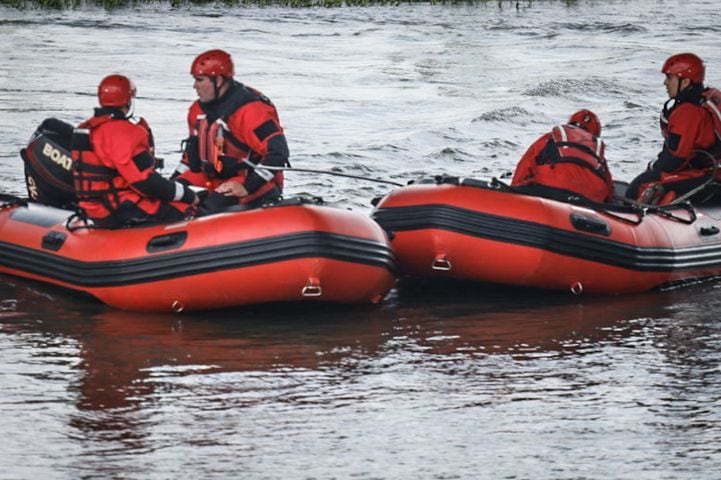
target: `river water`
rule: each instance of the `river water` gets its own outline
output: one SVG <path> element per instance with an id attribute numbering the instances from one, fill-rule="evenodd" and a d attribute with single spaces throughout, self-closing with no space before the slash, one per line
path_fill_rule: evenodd
<path id="1" fill-rule="evenodd" d="M 606 298 L 582 297 L 470 285 L 400 284 L 381 305 L 368 308 L 272 306 L 174 316 L 137 314 L 113 310 L 62 291 L 4 276 L 0 288 L 0 479 L 94 479 L 244 478 L 253 479 L 607 479 L 717 479 L 721 470 L 721 285 L 709 283 L 672 291 Z M 442 173 L 485 179 L 506 174 L 535 138 L 579 108 L 592 108 L 602 120 L 610 165 L 616 179 L 630 180 L 660 149 L 657 114 L 666 96 L 659 68 L 669 54 L 690 50 L 707 60 L 707 84 L 721 85 L 721 31 L 716 1 L 503 1 L 472 5 L 409 5 L 357 8 L 171 7 L 161 4 L 118 10 L 46 11 L 0 8 L 0 190 L 25 195 L 19 151 L 35 128 L 48 115 L 79 123 L 92 112 L 96 83 L 109 72 L 131 75 L 138 87 L 137 113 L 148 118 L 169 168 L 177 162 L 186 109 L 194 98 L 188 66 L 196 54 L 208 48 L 225 48 L 234 55 L 239 80 L 262 90 L 278 105 L 296 167 L 329 170 L 399 182 Z M 291 171 L 286 193 L 319 195 L 332 204 L 369 213 L 370 199 L 389 190 L 387 185 Z"/>

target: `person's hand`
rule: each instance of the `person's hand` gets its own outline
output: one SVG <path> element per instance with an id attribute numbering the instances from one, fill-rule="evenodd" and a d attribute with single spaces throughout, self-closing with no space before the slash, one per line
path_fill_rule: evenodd
<path id="1" fill-rule="evenodd" d="M 248 192 L 241 182 L 233 180 L 229 180 L 218 186 L 215 190 L 215 192 L 225 195 L 232 196 L 240 197 L 241 198 L 247 196 Z"/>
<path id="2" fill-rule="evenodd" d="M 200 203 L 200 199 L 199 195 L 195 192 L 194 196 L 193 201 L 191 205 L 194 207 L 198 207 Z"/>

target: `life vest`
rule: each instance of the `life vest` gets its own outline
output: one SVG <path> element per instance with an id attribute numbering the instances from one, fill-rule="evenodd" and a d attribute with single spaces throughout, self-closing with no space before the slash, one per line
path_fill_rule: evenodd
<path id="1" fill-rule="evenodd" d="M 581 128 L 569 125 L 554 126 L 554 129 L 536 142 L 546 141 L 542 148 L 529 160 L 533 162 L 524 178 L 519 178 L 516 185 L 540 185 L 573 193 L 579 196 L 598 202 L 607 201 L 613 192 L 612 180 L 604 158 L 605 147 L 602 141 Z"/>
<path id="2" fill-rule="evenodd" d="M 664 139 L 668 138 L 668 125 L 669 121 L 668 119 L 673 109 L 677 103 L 675 98 L 669 98 L 664 104 L 660 114 L 659 122 L 662 135 Z M 671 105 L 669 108 L 669 103 Z"/>
<path id="3" fill-rule="evenodd" d="M 197 146 L 190 140 L 187 151 L 190 171 L 203 171 L 216 184 L 222 183 L 217 181 L 239 176 L 245 178 L 248 174 L 248 169 L 252 169 L 268 183 L 252 194 L 242 199 L 240 203 L 246 203 L 261 196 L 277 186 L 283 187 L 283 172 L 274 172 L 264 168 L 261 164 L 263 157 L 235 135 L 228 124 L 229 118 L 236 112 L 247 104 L 259 101 L 276 109 L 272 102 L 259 91 L 238 83 L 222 103 L 204 113 L 198 112 L 192 135 L 197 138 Z"/>
<path id="4" fill-rule="evenodd" d="M 570 163 L 578 165 L 589 170 L 603 180 L 606 174 L 607 167 L 604 159 L 605 147 L 604 143 L 597 137 L 578 127 L 559 125 L 553 129 L 552 136 L 559 153 L 559 157 L 550 161 L 551 164 L 556 163 Z"/>
<path id="5" fill-rule="evenodd" d="M 599 202 L 606 200 L 609 194 L 610 175 L 604 158 L 605 146 L 601 140 L 581 128 L 568 125 L 561 125 L 553 128 L 546 146 L 536 158 L 536 166 L 533 171 L 533 183 L 545 185 L 570 191 Z"/>
<path id="6" fill-rule="evenodd" d="M 94 151 L 93 142 L 93 132 L 106 123 L 113 121 L 128 121 L 144 129 L 148 136 L 148 149 L 152 151 L 152 136 L 147 124 L 144 119 L 126 119 L 114 113 L 110 113 L 94 117 L 80 124 L 73 132 L 72 147 L 72 154 L 75 161 L 73 175 L 76 194 L 82 208 L 93 218 L 104 218 L 115 212 L 124 202 L 130 202 L 142 210 L 150 214 L 156 211 L 160 202 L 156 200 L 150 200 L 133 190 L 128 183 L 115 168 L 107 166 Z"/>
<path id="7" fill-rule="evenodd" d="M 670 99 L 665 103 L 661 113 L 660 121 L 662 133 L 665 140 L 663 149 L 659 156 L 659 161 L 664 160 L 668 173 L 675 174 L 691 169 L 702 171 L 712 169 L 713 165 L 712 159 L 721 160 L 721 93 L 718 89 L 712 88 L 703 89 L 699 84 L 695 90 L 686 95 L 686 100 Z M 702 116 L 700 129 L 692 132 L 687 132 L 687 120 L 691 123 L 690 116 L 694 118 L 693 125 L 696 121 L 696 116 Z M 669 130 L 669 120 L 673 114 L 675 119 L 674 135 Z M 679 165 L 671 169 L 668 164 L 672 165 L 675 158 Z M 716 179 L 721 179 L 721 169 L 717 169 Z M 691 139 L 693 143 L 689 143 L 689 134 Z"/>
<path id="8" fill-rule="evenodd" d="M 691 101 L 691 103 L 701 106 L 711 114 L 715 136 L 718 142 L 721 142 L 721 90 L 711 87 L 703 89 L 700 93 L 700 98 Z M 670 98 L 665 102 L 660 115 L 660 126 L 664 139 L 668 139 L 668 130 L 669 118 L 674 109 L 682 103 L 675 98 Z"/>
<path id="9" fill-rule="evenodd" d="M 713 119 L 714 130 L 718 141 L 721 141 L 721 90 L 714 88 L 707 88 L 702 92 L 703 100 L 702 106 L 708 110 L 711 114 Z"/>

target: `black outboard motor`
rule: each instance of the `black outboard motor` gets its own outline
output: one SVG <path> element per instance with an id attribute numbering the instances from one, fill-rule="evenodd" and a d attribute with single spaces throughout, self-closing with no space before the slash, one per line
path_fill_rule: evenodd
<path id="1" fill-rule="evenodd" d="M 25 174 L 28 196 L 31 201 L 62 208 L 69 208 L 77 201 L 74 190 L 73 177 L 73 161 L 71 157 L 71 144 L 74 126 L 55 118 L 46 118 L 33 134 L 27 147 L 19 151 L 25 163 Z"/>

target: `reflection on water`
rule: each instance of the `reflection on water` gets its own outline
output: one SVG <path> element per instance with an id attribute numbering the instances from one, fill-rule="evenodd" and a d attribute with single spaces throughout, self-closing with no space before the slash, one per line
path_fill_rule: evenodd
<path id="1" fill-rule="evenodd" d="M 583 298 L 464 284 L 409 284 L 379 308 L 355 309 L 339 306 L 280 305 L 183 316 L 138 314 L 109 309 L 58 291 L 39 290 L 30 282 L 7 280 L 1 290 L 6 300 L 0 321 L 0 352 L 13 352 L 17 369 L 4 382 L 9 392 L 25 390 L 19 398 L 36 398 L 54 413 L 11 406 L 30 420 L 52 425 L 63 433 L 60 445 L 80 444 L 90 462 L 71 466 L 71 470 L 141 478 L 150 464 L 160 462 L 164 475 L 179 468 L 173 461 L 203 450 L 210 465 L 182 466 L 195 474 L 216 468 L 219 479 L 229 472 L 221 459 L 231 451 L 238 461 L 250 463 L 258 451 L 275 463 L 249 468 L 250 476 L 282 478 L 304 465 L 310 478 L 323 478 L 329 470 L 382 478 L 400 478 L 402 471 L 430 477 L 440 475 L 439 460 L 466 451 L 476 451 L 475 460 L 458 467 L 460 477 L 507 462 L 499 471 L 512 475 L 511 459 L 545 441 L 544 458 L 562 470 L 574 469 L 596 457 L 593 449 L 565 446 L 568 438 L 610 452 L 620 438 L 634 453 L 610 462 L 621 466 L 640 461 L 660 473 L 671 467 L 654 459 L 662 449 L 683 450 L 702 473 L 718 456 L 718 400 L 714 393 L 719 381 L 719 321 L 706 318 L 706 308 L 719 309 L 718 301 L 701 308 L 698 301 L 716 292 L 714 284 L 685 290 L 608 298 Z M 390 459 L 420 454 L 425 460 L 395 467 L 398 474 L 383 476 Z M 373 469 L 358 458 L 375 458 L 378 444 L 397 453 L 383 453 Z M 572 447 L 581 457 L 569 461 L 561 452 Z M 523 471 L 542 473 L 544 468 L 530 464 Z M 63 412 L 59 424 L 47 418 Z M 337 452 L 334 460 L 325 455 L 329 448 Z M 66 387 L 53 392 L 48 383 Z M 649 452 L 648 438 L 658 443 Z M 309 456 L 318 459 L 313 466 L 307 464 Z"/>

